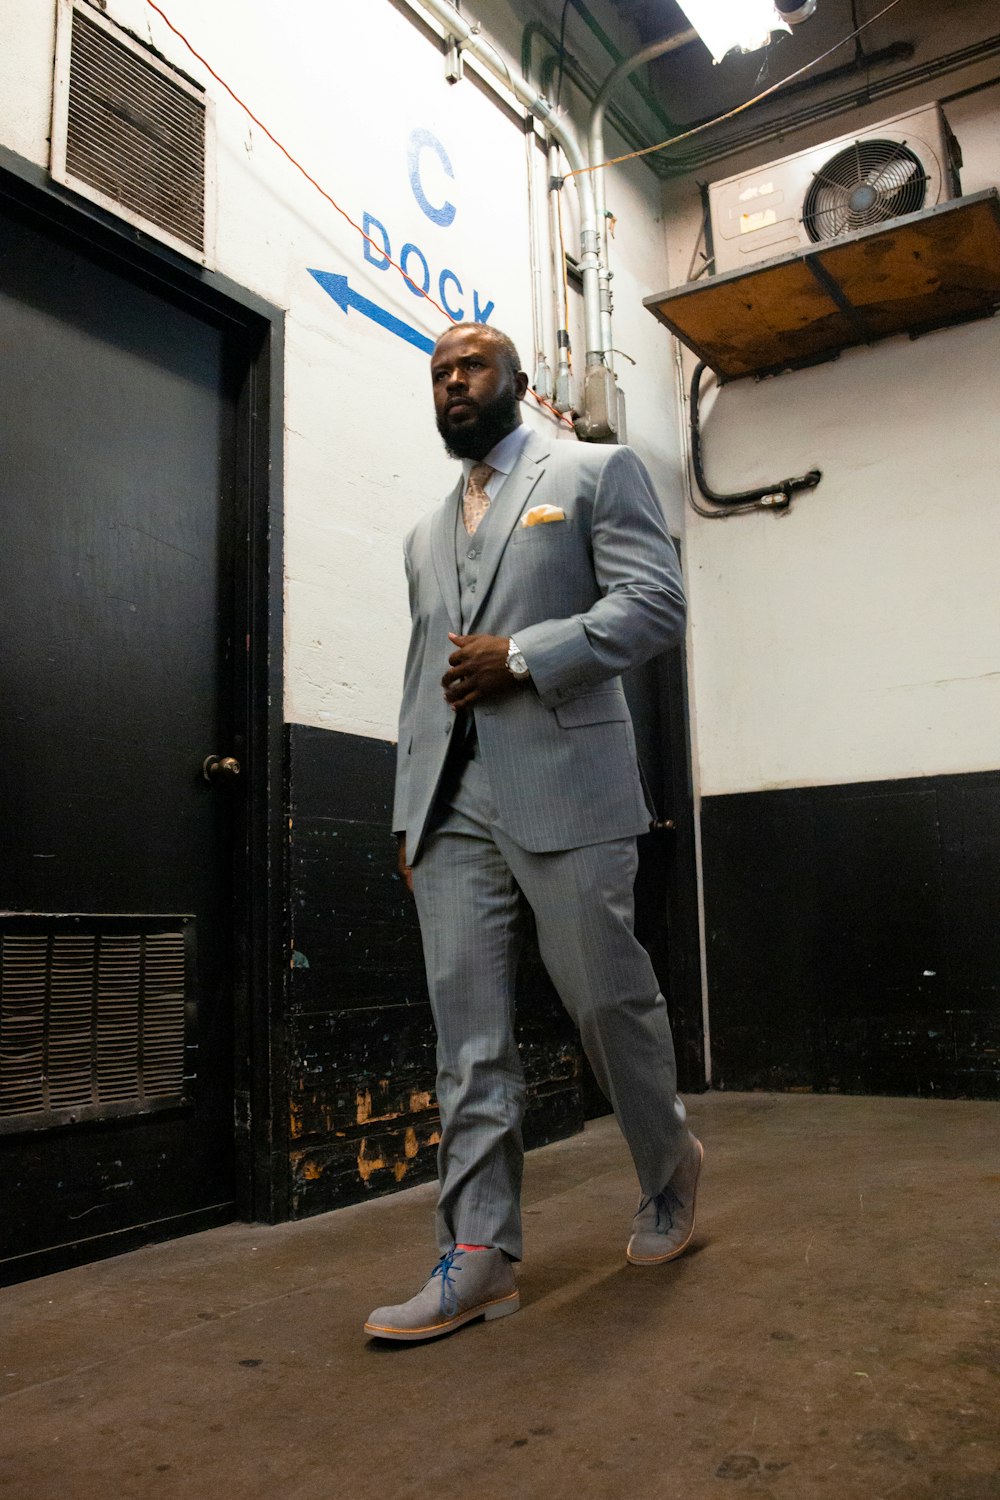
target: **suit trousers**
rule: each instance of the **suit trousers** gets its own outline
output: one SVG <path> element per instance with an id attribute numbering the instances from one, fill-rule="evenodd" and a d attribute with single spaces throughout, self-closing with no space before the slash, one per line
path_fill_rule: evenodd
<path id="1" fill-rule="evenodd" d="M 663 1189 L 681 1158 L 686 1143 L 685 1110 L 676 1093 L 676 1065 L 666 1006 L 648 956 L 633 934 L 636 841 L 633 837 L 539 855 L 523 850 L 498 828 L 488 774 L 474 753 L 449 765 L 438 801 L 435 824 L 413 869 L 413 888 L 419 916 L 432 1009 L 437 1031 L 437 1087 L 442 1126 L 439 1154 L 438 1242 L 443 1253 L 457 1242 L 491 1245 L 520 1260 L 522 1249 L 520 1203 L 524 1077 L 514 1032 L 515 974 L 531 908 L 543 963 L 577 1027 L 595 1076 L 612 1105 L 634 1161 L 643 1195 Z"/>

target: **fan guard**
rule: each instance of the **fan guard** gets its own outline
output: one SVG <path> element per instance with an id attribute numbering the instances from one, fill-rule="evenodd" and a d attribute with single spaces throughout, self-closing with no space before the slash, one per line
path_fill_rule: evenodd
<path id="1" fill-rule="evenodd" d="M 805 197 L 802 221 L 811 241 L 818 242 L 833 239 L 852 231 L 872 227 L 899 216 L 919 211 L 924 206 L 927 195 L 928 174 L 923 162 L 903 141 L 874 138 L 858 140 L 836 154 L 817 171 Z"/>

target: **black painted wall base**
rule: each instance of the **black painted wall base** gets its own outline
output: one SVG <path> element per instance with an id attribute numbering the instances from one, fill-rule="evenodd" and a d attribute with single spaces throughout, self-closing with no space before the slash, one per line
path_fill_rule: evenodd
<path id="1" fill-rule="evenodd" d="M 419 930 L 413 902 L 395 868 L 396 845 L 390 827 L 395 750 L 391 743 L 294 724 L 287 726 L 290 859 L 289 888 L 291 959 L 287 1091 L 290 1129 L 291 1217 L 299 1218 L 434 1178 L 439 1125 L 435 1096 L 435 1038 L 425 983 Z M 528 955 L 518 982 L 518 1032 L 528 1088 L 524 1141 L 531 1147 L 563 1138 L 582 1128 L 584 1116 L 583 1065 L 576 1034 L 536 957 Z"/>
<path id="2" fill-rule="evenodd" d="M 1000 771 L 710 797 L 702 802 L 702 836 L 714 1087 L 725 1089 L 787 1089 L 1000 1099 Z"/>

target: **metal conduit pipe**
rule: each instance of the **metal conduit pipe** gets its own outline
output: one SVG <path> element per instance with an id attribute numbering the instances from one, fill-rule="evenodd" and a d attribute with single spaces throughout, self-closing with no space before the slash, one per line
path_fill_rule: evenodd
<path id="1" fill-rule="evenodd" d="M 446 0 L 411 0 L 440 23 L 459 45 L 511 90 L 520 103 L 534 116 L 542 121 L 549 133 L 560 143 L 572 171 L 585 174 L 573 178 L 579 197 L 581 229 L 580 273 L 582 278 L 588 367 L 604 364 L 601 328 L 597 218 L 593 186 L 581 146 L 571 122 L 561 114 L 524 78 L 511 68 L 491 44 Z M 582 428 L 578 425 L 581 436 L 596 436 Z"/>
<path id="2" fill-rule="evenodd" d="M 568 323 L 567 271 L 561 219 L 561 196 L 565 183 L 562 173 L 559 143 L 549 134 L 546 141 L 548 219 L 552 302 L 556 344 L 556 408 L 565 413 L 573 409 L 571 385 L 571 340 Z M 559 66 L 559 56 L 554 54 L 543 64 L 540 80 L 536 81 L 533 75 L 529 75 L 530 82 L 547 98 L 551 95 L 554 75 Z"/>
<path id="3" fill-rule="evenodd" d="M 535 20 L 527 23 L 522 34 L 521 67 L 524 75 L 529 79 L 533 77 L 532 55 L 534 36 L 540 36 L 556 54 L 560 52 L 559 39 L 543 22 Z M 580 19 L 616 65 L 624 61 L 624 55 L 597 21 L 595 17 L 582 0 L 570 0 Z M 675 134 L 680 127 L 665 113 L 654 93 L 640 79 L 631 79 L 632 86 L 654 117 L 658 119 L 668 135 Z M 573 61 L 567 52 L 566 57 L 567 66 Z"/>
<path id="4" fill-rule="evenodd" d="M 550 261 L 553 315 L 556 339 L 554 403 L 558 410 L 565 412 L 571 409 L 570 339 L 565 301 L 565 262 L 560 225 L 559 189 L 553 188 L 552 183 L 557 180 L 560 165 L 559 148 L 556 142 L 550 138 L 547 153 L 549 187 L 548 198 Z"/>
<path id="5" fill-rule="evenodd" d="M 694 28 L 688 28 L 649 45 L 617 65 L 605 79 L 594 101 L 589 124 L 588 138 L 590 167 L 595 168 L 605 160 L 604 125 L 605 115 L 610 97 L 617 85 L 639 67 L 667 53 L 699 40 L 699 34 Z M 613 369 L 610 278 L 608 250 L 606 193 L 604 170 L 592 171 L 597 218 L 602 348 L 606 364 Z"/>
<path id="6" fill-rule="evenodd" d="M 553 396 L 553 378 L 546 352 L 551 343 L 547 335 L 547 321 L 543 312 L 542 275 L 542 259 L 546 247 L 540 244 L 537 174 L 534 149 L 535 137 L 530 117 L 525 117 L 525 162 L 528 198 L 529 242 L 532 313 L 532 334 L 534 346 L 534 361 L 532 384 L 537 394 L 548 400 Z"/>

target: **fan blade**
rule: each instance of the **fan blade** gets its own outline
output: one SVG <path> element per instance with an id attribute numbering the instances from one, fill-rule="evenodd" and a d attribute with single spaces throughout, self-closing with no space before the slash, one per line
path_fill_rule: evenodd
<path id="1" fill-rule="evenodd" d="M 879 180 L 893 167 L 903 167 L 905 176 L 901 179 L 893 182 L 893 190 L 902 185 L 910 178 L 919 172 L 919 165 L 908 148 L 906 142 L 900 142 L 885 161 L 870 169 L 865 179 L 869 186 L 879 187 Z"/>

